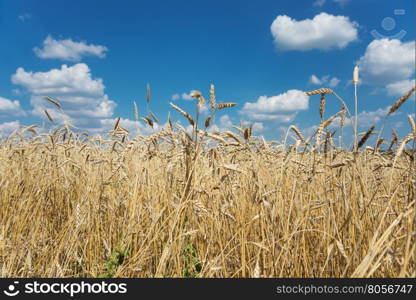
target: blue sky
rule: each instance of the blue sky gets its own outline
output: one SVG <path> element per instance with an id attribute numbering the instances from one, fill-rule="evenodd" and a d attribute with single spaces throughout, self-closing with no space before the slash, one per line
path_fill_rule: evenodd
<path id="1" fill-rule="evenodd" d="M 42 109 L 48 108 L 57 123 L 67 120 L 78 126 L 96 133 L 107 130 L 118 116 L 126 128 L 139 128 L 139 133 L 148 134 L 152 132 L 141 120 L 138 126 L 134 120 L 133 101 L 137 102 L 141 117 L 146 113 L 146 84 L 150 83 L 152 97 L 150 108 L 159 117 L 162 127 L 170 110 L 175 120 L 185 121 L 168 106 L 172 102 L 190 112 L 194 110 L 194 100 L 188 100 L 190 91 L 198 90 L 208 99 L 210 84 L 215 84 L 217 102 L 237 102 L 236 107 L 218 112 L 216 118 L 217 126 L 224 129 L 241 121 L 254 124 L 256 135 L 263 135 L 268 139 L 280 139 L 289 125 L 295 124 L 308 135 L 319 122 L 319 96 L 306 97 L 301 92 L 323 87 L 330 87 L 343 97 L 352 112 L 353 100 L 352 70 L 357 62 L 360 67 L 359 103 L 361 132 L 373 125 L 380 125 L 389 106 L 415 83 L 415 1 L 403 0 L 353 0 L 195 1 L 105 1 L 101 0 L 39 1 L 0 0 L 0 130 L 4 135 L 23 125 L 48 123 Z M 385 131 L 395 127 L 401 136 L 410 130 L 405 116 L 414 113 L 414 96 L 389 121 Z M 327 96 L 326 118 L 340 110 L 340 105 L 333 96 Z M 41 97 L 50 96 L 62 101 L 63 111 L 56 110 Z"/>

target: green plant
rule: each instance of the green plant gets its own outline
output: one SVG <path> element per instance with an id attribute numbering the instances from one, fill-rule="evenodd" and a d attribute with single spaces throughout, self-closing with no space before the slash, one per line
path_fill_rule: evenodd
<path id="1" fill-rule="evenodd" d="M 192 243 L 188 241 L 183 252 L 182 258 L 184 263 L 183 276 L 183 277 L 188 278 L 194 278 L 198 276 L 202 269 L 202 264 L 197 255 L 197 251 L 195 247 Z"/>
<path id="2" fill-rule="evenodd" d="M 111 253 L 111 254 L 108 260 L 104 265 L 104 273 L 101 274 L 97 277 L 102 278 L 112 278 L 117 270 L 118 267 L 122 265 L 129 251 L 128 247 L 123 250 L 117 249 Z"/>

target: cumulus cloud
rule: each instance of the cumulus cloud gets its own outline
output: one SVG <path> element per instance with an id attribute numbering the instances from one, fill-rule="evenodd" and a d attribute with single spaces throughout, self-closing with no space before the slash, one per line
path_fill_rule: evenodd
<path id="1" fill-rule="evenodd" d="M 387 114 L 391 106 L 387 106 L 389 107 L 382 108 L 372 111 L 368 111 L 364 110 L 360 112 L 359 111 L 358 117 L 358 121 L 357 121 L 359 129 L 361 128 L 366 129 L 366 128 L 376 124 L 383 120 Z M 337 117 L 332 123 L 329 127 L 336 127 L 340 125 L 340 117 Z M 350 118 L 346 118 L 345 122 L 345 126 L 351 126 L 351 121 L 354 122 L 356 116 L 352 116 L 350 120 Z"/>
<path id="2" fill-rule="evenodd" d="M 20 103 L 17 99 L 13 101 L 6 98 L 0 97 L 0 116 L 22 116 L 26 115 L 26 114 L 22 108 L 21 109 Z"/>
<path id="3" fill-rule="evenodd" d="M 324 78 L 320 79 L 315 75 L 311 75 L 310 80 L 311 83 L 317 85 L 321 85 L 323 82 Z"/>
<path id="4" fill-rule="evenodd" d="M 95 122 L 95 125 L 99 125 L 98 119 L 111 117 L 113 113 L 116 103 L 109 99 L 104 92 L 105 87 L 101 78 L 93 79 L 89 67 L 83 63 L 79 63 L 72 66 L 62 65 L 60 69 L 53 69 L 47 72 L 36 72 L 26 71 L 22 68 L 18 68 L 16 72 L 12 77 L 12 83 L 25 87 L 32 94 L 30 101 L 33 108 L 32 113 L 36 116 L 44 118 L 44 109 L 48 108 L 53 118 L 60 121 L 67 120 L 78 126 L 90 125 Z M 45 100 L 42 96 L 47 96 L 55 98 L 61 102 L 63 111 L 58 110 Z"/>
<path id="5" fill-rule="evenodd" d="M 184 93 L 180 94 L 179 93 L 172 95 L 171 99 L 174 101 L 179 100 L 194 100 L 196 104 L 196 99 L 191 96 L 193 92 L 195 92 L 196 91 L 192 90 L 188 93 Z M 199 108 L 199 112 L 203 115 L 207 115 L 209 112 L 209 107 L 207 103 L 205 103 L 205 105 Z"/>
<path id="6" fill-rule="evenodd" d="M 193 100 L 192 96 L 190 95 L 194 92 L 192 91 L 188 92 L 190 93 L 185 93 L 179 94 L 179 93 L 172 95 L 172 100 Z"/>
<path id="7" fill-rule="evenodd" d="M 415 72 L 415 41 L 405 42 L 395 39 L 391 40 L 387 39 L 381 39 L 379 40 L 374 40 L 368 45 L 365 53 L 358 61 L 363 80 L 368 83 L 373 83 L 386 84 L 407 79 Z"/>
<path id="8" fill-rule="evenodd" d="M 358 127 L 369 127 L 378 123 L 383 119 L 384 119 L 388 112 L 390 107 L 385 107 L 387 108 L 380 108 L 374 111 L 363 111 L 358 114 Z M 348 124 L 349 126 L 349 122 L 347 122 Z"/>
<path id="9" fill-rule="evenodd" d="M 2 138 L 9 136 L 11 133 L 20 128 L 20 123 L 17 119 L 16 121 L 7 122 L 0 124 L 0 137 L 4 137 Z"/>
<path id="10" fill-rule="evenodd" d="M 288 16 L 284 15 L 278 15 L 271 25 L 271 32 L 273 36 L 276 47 L 281 50 L 298 50 L 303 51 L 315 49 L 326 50 L 334 48 L 343 49 L 350 43 L 358 39 L 357 23 L 351 21 L 347 16 L 336 16 L 322 12 L 311 19 L 307 19 L 299 21 L 295 20 Z"/>
<path id="11" fill-rule="evenodd" d="M 281 122 L 291 122 L 295 118 L 297 111 L 309 109 L 309 97 L 305 95 L 303 91 L 297 90 L 290 90 L 279 95 L 270 97 L 264 96 L 259 97 L 256 102 L 246 102 L 239 114 L 245 115 L 252 120 L 257 120 Z"/>
<path id="12" fill-rule="evenodd" d="M 253 122 L 243 121 L 243 125 L 244 127 L 248 127 L 251 126 L 252 128 L 252 132 L 253 134 L 257 134 L 263 132 L 266 128 L 262 122 Z"/>
<path id="13" fill-rule="evenodd" d="M 57 59 L 77 62 L 80 61 L 83 56 L 97 56 L 100 58 L 105 58 L 105 53 L 108 49 L 106 47 L 99 45 L 87 44 L 84 42 L 76 42 L 70 39 L 59 40 L 55 40 L 52 36 L 48 35 L 46 39 L 43 42 L 43 48 L 36 47 L 33 49 L 36 55 L 41 58 L 48 59 Z"/>
<path id="14" fill-rule="evenodd" d="M 313 74 L 310 77 L 310 83 L 317 85 L 328 85 L 328 86 L 333 88 L 337 86 L 339 84 L 340 80 L 336 77 L 332 77 L 332 78 L 328 75 L 323 76 L 320 78 Z"/>
<path id="15" fill-rule="evenodd" d="M 224 114 L 226 115 L 221 116 L 218 122 L 218 124 L 214 124 L 211 126 L 209 131 L 213 132 L 218 131 L 223 131 L 232 130 L 234 125 L 235 126 L 240 126 L 240 124 L 235 125 L 228 114 Z M 265 130 L 266 128 L 262 122 L 250 122 L 245 120 L 241 120 L 242 123 L 244 127 L 247 127 L 252 126 L 252 130 L 253 134 L 257 134 Z"/>
<path id="16" fill-rule="evenodd" d="M 414 78 L 413 80 L 404 80 L 391 83 L 386 85 L 386 88 L 389 96 L 395 96 L 399 97 L 403 95 L 407 92 L 413 87 L 416 86 L 416 82 Z"/>
<path id="17" fill-rule="evenodd" d="M 143 122 L 128 119 L 120 118 L 120 126 L 121 126 L 129 131 L 130 136 L 135 136 L 139 135 L 146 136 L 159 132 L 168 125 L 166 124 L 162 125 L 155 122 L 153 128 L 149 126 Z M 108 118 L 99 120 L 101 126 L 94 128 L 89 128 L 88 130 L 95 133 L 103 133 L 111 131 L 113 128 L 117 118 Z"/>
<path id="18" fill-rule="evenodd" d="M 415 65 L 415 41 L 405 42 L 395 39 L 379 39 L 371 42 L 367 47 L 365 53 L 358 61 L 360 68 L 360 72 L 363 79 L 363 83 L 381 86 L 387 90 L 387 93 L 392 96 L 399 96 L 409 90 L 414 83 Z"/>

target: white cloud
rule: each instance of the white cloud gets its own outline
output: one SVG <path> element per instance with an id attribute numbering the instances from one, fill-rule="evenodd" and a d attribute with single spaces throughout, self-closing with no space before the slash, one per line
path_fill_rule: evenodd
<path id="1" fill-rule="evenodd" d="M 310 80 L 311 83 L 317 85 L 321 85 L 323 82 L 323 80 L 319 79 L 316 75 L 312 74 L 314 75 L 311 75 Z"/>
<path id="2" fill-rule="evenodd" d="M 326 1 L 327 0 L 316 0 L 313 4 L 313 6 L 321 7 L 325 5 Z M 333 0 L 334 2 L 340 4 L 338 5 L 343 6 L 349 2 L 351 0 Z"/>
<path id="3" fill-rule="evenodd" d="M 339 83 L 340 81 L 338 78 L 334 77 L 330 78 L 330 76 L 328 75 L 322 76 L 322 78 L 317 77 L 316 75 L 312 74 L 310 77 L 310 83 L 317 85 L 323 85 L 325 84 L 332 88 L 336 87 Z"/>
<path id="4" fill-rule="evenodd" d="M 357 61 L 360 67 L 360 74 L 363 78 L 363 82 L 367 83 L 384 85 L 408 79 L 415 71 L 415 41 L 405 42 L 398 40 L 381 39 L 372 41 L 367 47 L 365 54 Z"/>
<path id="5" fill-rule="evenodd" d="M 19 15 L 18 14 L 18 19 L 23 22 L 25 22 L 25 21 L 30 19 L 31 18 L 31 14 L 27 13 L 23 13 Z"/>
<path id="6" fill-rule="evenodd" d="M 179 94 L 179 93 L 172 95 L 171 99 L 174 101 L 179 100 L 195 100 L 195 103 L 197 103 L 196 99 L 191 96 L 194 91 L 195 90 L 191 90 L 189 93 L 185 93 Z M 204 115 L 208 115 L 210 107 L 209 108 L 208 103 L 205 103 L 205 105 L 201 107 L 200 105 L 199 110 L 200 114 Z"/>
<path id="7" fill-rule="evenodd" d="M 326 0 L 316 0 L 313 4 L 313 6 L 316 6 L 321 7 L 325 4 Z"/>
<path id="8" fill-rule="evenodd" d="M 416 85 L 416 83 L 415 79 L 411 80 L 405 80 L 399 81 L 392 83 L 386 85 L 386 88 L 389 96 L 395 96 L 399 97 L 403 95 L 409 91 L 410 89 Z"/>
<path id="9" fill-rule="evenodd" d="M 209 131 L 211 132 L 232 130 L 234 125 L 235 126 L 240 126 L 239 124 L 237 125 L 233 124 L 233 123 L 229 115 L 225 114 L 226 115 L 221 116 L 218 122 L 218 126 L 217 124 L 212 124 Z M 252 130 L 253 134 L 257 134 L 265 130 L 266 128 L 262 122 L 251 122 L 244 120 L 241 121 L 244 127 L 252 126 Z"/>
<path id="10" fill-rule="evenodd" d="M 369 127 L 378 123 L 383 119 L 384 119 L 388 112 L 390 107 L 385 107 L 387 108 L 380 108 L 374 111 L 363 111 L 358 114 L 358 127 Z"/>
<path id="11" fill-rule="evenodd" d="M 6 122 L 2 124 L 0 124 L 0 137 L 6 137 L 16 130 L 20 128 L 20 124 L 18 120 L 10 122 Z"/>
<path id="12" fill-rule="evenodd" d="M 303 91 L 297 90 L 291 90 L 279 95 L 270 97 L 264 96 L 259 97 L 257 101 L 253 103 L 251 102 L 246 102 L 239 114 L 246 115 L 250 119 L 255 120 L 259 120 L 281 122 L 291 122 L 295 118 L 297 111 L 309 109 L 309 97 L 305 95 Z"/>
<path id="13" fill-rule="evenodd" d="M 25 87 L 32 95 L 30 101 L 33 107 L 32 113 L 37 116 L 44 118 L 44 114 L 43 110 L 47 108 L 53 118 L 59 121 L 67 120 L 78 126 L 94 125 L 100 126 L 98 119 L 111 117 L 113 113 L 116 103 L 109 99 L 104 92 L 105 87 L 101 78 L 93 79 L 89 67 L 83 63 L 79 63 L 72 66 L 62 65 L 60 69 L 53 69 L 47 72 L 27 72 L 22 68 L 18 68 L 16 72 L 12 77 L 12 83 Z M 61 102 L 63 111 L 59 111 L 51 104 L 44 99 L 43 96 L 48 96 L 56 99 Z"/>
<path id="14" fill-rule="evenodd" d="M 120 126 L 128 130 L 131 137 L 134 137 L 138 135 L 144 136 L 148 136 L 155 133 L 160 132 L 163 128 L 167 126 L 167 124 L 161 125 L 155 122 L 153 128 L 141 121 L 137 121 L 128 119 L 120 118 Z M 97 133 L 105 133 L 111 131 L 113 128 L 117 118 L 108 118 L 99 120 L 101 126 L 97 128 L 90 128 L 89 131 Z"/>
<path id="15" fill-rule="evenodd" d="M 26 114 L 23 110 L 20 105 L 20 102 L 17 100 L 13 101 L 2 97 L 0 97 L 0 116 L 5 115 L 10 116 L 23 116 Z"/>
<path id="16" fill-rule="evenodd" d="M 233 124 L 229 116 L 229 115 L 226 114 L 226 115 L 221 116 L 219 122 L 220 128 L 223 128 L 227 130 L 231 128 L 233 125 Z"/>
<path id="17" fill-rule="evenodd" d="M 390 108 L 390 106 L 384 108 L 380 108 L 374 111 L 368 111 L 364 110 L 358 113 L 358 128 L 366 128 L 376 124 L 383 120 L 387 114 Z M 354 122 L 356 116 L 352 116 L 351 119 L 348 116 L 345 121 L 345 126 L 351 126 L 351 121 Z M 340 117 L 338 117 L 332 122 L 331 127 L 335 127 L 339 126 L 340 122 Z"/>
<path id="18" fill-rule="evenodd" d="M 307 19 L 299 21 L 293 19 L 285 15 L 279 15 L 273 22 L 271 26 L 271 32 L 274 38 L 274 42 L 277 48 L 283 50 L 298 50 L 303 51 L 315 49 L 326 50 L 334 48 L 343 49 L 351 42 L 358 39 L 358 33 L 357 29 L 358 25 L 356 22 L 351 22 L 348 17 L 342 16 L 335 16 L 322 12 L 311 19 Z"/>
<path id="19" fill-rule="evenodd" d="M 305 128 L 302 130 L 301 129 L 301 133 L 305 136 L 303 137 L 308 138 L 314 135 L 317 130 L 319 126 L 315 125 L 312 125 L 312 126 Z"/>
<path id="20" fill-rule="evenodd" d="M 185 93 L 179 94 L 179 93 L 172 95 L 172 100 L 193 100 L 192 96 L 190 95 L 194 92 L 192 91 L 188 92 L 190 93 Z"/>
<path id="21" fill-rule="evenodd" d="M 252 130 L 253 134 L 257 134 L 263 132 L 266 128 L 262 122 L 254 122 L 243 121 L 243 126 L 247 127 L 252 126 Z"/>
<path id="22" fill-rule="evenodd" d="M 328 84 L 330 88 L 331 87 L 333 88 L 335 87 L 339 84 L 340 80 L 338 78 L 334 77 L 330 79 Z"/>
<path id="23" fill-rule="evenodd" d="M 193 99 L 191 95 L 192 94 L 192 90 L 190 93 L 182 93 L 182 96 L 181 96 L 183 100 L 191 100 Z"/>
<path id="24" fill-rule="evenodd" d="M 57 40 L 53 39 L 49 34 L 43 42 L 43 49 L 36 47 L 33 49 L 37 56 L 41 58 L 58 59 L 72 61 L 76 62 L 81 60 L 82 56 L 97 56 L 101 58 L 105 58 L 105 53 L 108 49 L 106 47 L 99 45 L 94 45 L 92 44 L 88 45 L 84 42 L 76 42 L 69 39 L 61 40 Z"/>
<path id="25" fill-rule="evenodd" d="M 199 109 L 199 113 L 203 115 L 208 115 L 210 107 L 206 104 L 204 106 L 200 106 Z"/>

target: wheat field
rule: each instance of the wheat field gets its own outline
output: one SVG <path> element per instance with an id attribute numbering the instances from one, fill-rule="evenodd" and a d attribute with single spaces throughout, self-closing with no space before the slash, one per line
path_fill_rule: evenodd
<path id="1" fill-rule="evenodd" d="M 94 136 L 78 131 L 67 125 L 40 134 L 35 126 L 27 126 L 0 141 L 0 277 L 328 277 L 416 277 L 415 246 L 416 233 L 415 214 L 416 177 L 414 141 L 416 134 L 413 118 L 409 117 L 409 135 L 386 141 L 379 136 L 375 145 L 367 145 L 368 138 L 383 129 L 372 127 L 362 135 L 355 151 L 340 147 L 337 142 L 339 130 L 335 133 L 331 123 L 338 118 L 338 127 L 344 126 L 347 110 L 343 103 L 338 114 L 325 118 L 325 97 L 334 92 L 326 88 L 310 92 L 310 96 L 321 95 L 320 112 L 321 121 L 314 135 L 309 138 L 294 126 L 289 127 L 284 141 L 278 144 L 252 135 L 252 127 L 235 127 L 233 131 L 216 132 L 209 129 L 216 113 L 233 107 L 236 103 L 216 103 L 214 89 L 212 85 L 208 102 L 212 113 L 202 121 L 197 108 L 206 101 L 200 93 L 194 93 L 197 110 L 194 116 L 173 104 L 172 108 L 184 116 L 192 127 L 191 131 L 169 120 L 163 130 L 152 135 L 131 138 L 119 118 L 106 136 Z M 414 88 L 392 105 L 389 113 L 396 111 L 413 93 Z M 152 113 L 142 119 L 150 126 L 159 121 Z M 57 109 L 61 109 L 60 101 L 46 98 Z M 53 122 L 52 116 L 45 110 L 48 119 Z M 136 103 L 135 118 L 139 119 Z"/>

